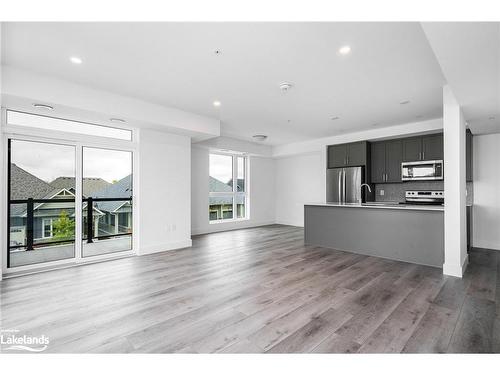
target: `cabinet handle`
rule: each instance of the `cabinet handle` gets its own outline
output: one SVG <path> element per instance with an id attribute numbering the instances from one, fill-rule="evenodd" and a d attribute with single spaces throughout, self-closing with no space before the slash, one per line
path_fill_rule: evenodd
<path id="1" fill-rule="evenodd" d="M 423 151 L 422 154 L 422 160 L 425 160 L 425 151 Z"/>

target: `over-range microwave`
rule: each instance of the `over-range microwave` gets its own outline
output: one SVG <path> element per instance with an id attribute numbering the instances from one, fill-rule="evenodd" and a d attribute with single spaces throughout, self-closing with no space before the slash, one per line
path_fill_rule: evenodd
<path id="1" fill-rule="evenodd" d="M 402 169 L 402 181 L 411 181 L 434 180 L 443 180 L 443 160 L 431 160 L 429 161 L 405 162 L 401 163 Z"/>

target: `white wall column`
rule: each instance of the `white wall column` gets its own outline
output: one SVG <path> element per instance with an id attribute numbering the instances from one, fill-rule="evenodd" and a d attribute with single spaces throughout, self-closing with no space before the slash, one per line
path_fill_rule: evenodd
<path id="1" fill-rule="evenodd" d="M 443 116 L 444 138 L 444 183 L 445 201 L 444 224 L 444 258 L 443 273 L 450 276 L 462 277 L 468 262 L 466 235 L 466 188 L 465 165 L 466 161 L 465 148 L 465 121 L 460 107 L 450 87 L 446 85 L 443 89 Z"/>

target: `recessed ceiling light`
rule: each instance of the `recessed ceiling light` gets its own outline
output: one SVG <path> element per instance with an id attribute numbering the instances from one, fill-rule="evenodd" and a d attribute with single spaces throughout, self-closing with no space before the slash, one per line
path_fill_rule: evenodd
<path id="1" fill-rule="evenodd" d="M 290 90 L 293 86 L 294 85 L 288 82 L 284 82 L 280 84 L 279 87 L 282 92 L 285 93 Z"/>
<path id="2" fill-rule="evenodd" d="M 292 121 L 289 119 L 286 121 L 289 123 Z"/>
<path id="3" fill-rule="evenodd" d="M 259 134 L 255 134 L 257 135 L 253 135 L 252 138 L 257 141 L 262 142 L 266 140 L 267 139 L 267 135 Z"/>
<path id="4" fill-rule="evenodd" d="M 70 56 L 70 61 L 74 64 L 82 64 L 82 59 L 76 56 L 72 56 L 71 58 Z"/>
<path id="5" fill-rule="evenodd" d="M 118 118 L 110 118 L 110 121 L 113 122 L 125 123 L 126 121 L 124 119 Z"/>
<path id="6" fill-rule="evenodd" d="M 489 119 L 489 120 L 493 120 L 496 118 L 494 116 L 490 116 Z"/>
<path id="7" fill-rule="evenodd" d="M 217 100 L 213 102 L 213 106 L 218 107 L 222 106 L 221 105 L 221 102 Z"/>
<path id="8" fill-rule="evenodd" d="M 223 52 L 221 50 L 217 49 L 215 50 L 214 51 L 214 52 L 215 55 L 219 55 Z"/>
<path id="9" fill-rule="evenodd" d="M 338 120 L 341 118 L 337 116 L 333 116 L 335 117 L 331 117 L 332 122 L 333 121 Z"/>
<path id="10" fill-rule="evenodd" d="M 399 104 L 401 105 L 405 105 L 410 103 L 410 100 L 402 100 L 404 101 L 400 101 Z"/>
<path id="11" fill-rule="evenodd" d="M 346 55 L 350 53 L 351 51 L 351 47 L 348 45 L 346 45 L 339 48 L 338 52 L 343 55 Z"/>
<path id="12" fill-rule="evenodd" d="M 38 109 L 50 110 L 54 110 L 54 107 L 53 107 L 49 105 L 44 104 L 34 103 L 33 106 L 34 107 Z"/>

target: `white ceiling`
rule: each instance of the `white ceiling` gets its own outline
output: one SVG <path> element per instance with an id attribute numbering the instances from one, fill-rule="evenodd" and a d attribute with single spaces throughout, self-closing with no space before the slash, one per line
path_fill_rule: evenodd
<path id="1" fill-rule="evenodd" d="M 2 63 L 124 95 L 130 96 L 212 117 L 221 118 L 223 135 L 246 139 L 257 133 L 268 134 L 268 144 L 280 144 L 415 121 L 439 117 L 442 112 L 442 87 L 445 81 L 439 65 L 419 23 L 5 23 L 2 35 Z M 295 87 L 284 95 L 278 87 L 282 81 L 290 81 Z M 338 55 L 338 49 L 347 43 L 353 50 L 349 56 Z M 83 65 L 74 65 L 69 62 L 70 55 L 83 58 Z M 223 103 L 219 109 L 213 107 L 212 102 L 217 99 Z M 400 105 L 401 100 L 410 100 L 410 104 Z M 339 116 L 340 120 L 332 121 L 331 116 Z"/>
<path id="2" fill-rule="evenodd" d="M 500 23 L 494 22 L 456 22 L 454 23 L 424 23 L 423 28 L 433 49 L 448 83 L 461 106 L 465 117 L 468 121 L 473 134 L 495 133 L 500 132 Z"/>

